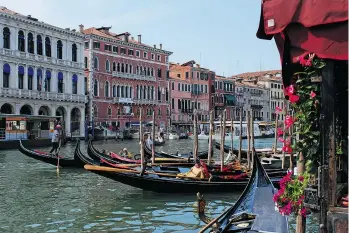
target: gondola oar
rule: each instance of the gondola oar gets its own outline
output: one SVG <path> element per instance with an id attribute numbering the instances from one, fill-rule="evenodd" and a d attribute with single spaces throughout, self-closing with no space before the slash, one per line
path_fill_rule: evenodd
<path id="1" fill-rule="evenodd" d="M 59 158 L 60 158 L 59 154 L 61 145 L 61 141 L 62 141 L 60 137 L 59 141 L 59 145 L 58 149 L 56 153 L 57 158 L 58 157 L 57 164 L 57 168 L 56 171 L 58 175 L 59 173 Z"/>

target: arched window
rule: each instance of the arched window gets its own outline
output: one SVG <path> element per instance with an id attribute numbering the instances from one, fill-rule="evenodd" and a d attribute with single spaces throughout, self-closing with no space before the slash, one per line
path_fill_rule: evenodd
<path id="1" fill-rule="evenodd" d="M 167 86 L 166 88 L 166 93 L 165 91 L 166 98 L 165 96 L 167 102 L 168 100 L 169 102 L 169 94 Z"/>
<path id="2" fill-rule="evenodd" d="M 171 108 L 174 109 L 174 103 L 175 105 L 174 100 L 174 98 L 172 98 L 171 106 L 172 104 Z"/>
<path id="3" fill-rule="evenodd" d="M 98 88 L 99 90 L 98 80 L 95 79 L 94 82 L 94 93 L 93 91 L 94 96 L 98 96 L 98 90 L 99 92 Z"/>
<path id="4" fill-rule="evenodd" d="M 43 79 L 42 76 L 42 71 L 41 69 L 37 69 L 37 90 L 40 91 L 42 90 Z"/>
<path id="5" fill-rule="evenodd" d="M 33 54 L 34 52 L 34 40 L 33 35 L 32 33 L 28 33 L 28 52 Z"/>
<path id="6" fill-rule="evenodd" d="M 161 70 L 162 69 L 158 68 L 158 73 L 157 77 L 160 78 L 161 78 Z"/>
<path id="7" fill-rule="evenodd" d="M 51 38 L 47 37 L 45 39 L 45 54 L 47 57 L 51 57 L 51 44 L 50 39 Z"/>
<path id="8" fill-rule="evenodd" d="M 84 77 L 84 91 L 85 95 L 87 95 L 89 91 L 88 88 L 88 81 L 87 77 Z"/>
<path id="9" fill-rule="evenodd" d="M 37 35 L 36 41 L 37 45 L 37 54 L 39 55 L 43 55 L 42 39 L 41 35 Z"/>
<path id="10" fill-rule="evenodd" d="M 154 95 L 154 87 L 152 85 L 151 92 L 151 99 L 154 100 L 155 100 Z"/>
<path id="11" fill-rule="evenodd" d="M 63 78 L 64 80 L 63 74 L 62 72 L 58 72 L 58 77 L 57 75 L 58 81 L 58 93 L 63 93 L 63 85 L 64 87 L 63 82 Z"/>
<path id="12" fill-rule="evenodd" d="M 77 74 L 74 74 L 72 77 L 72 94 L 78 94 L 78 78 Z"/>
<path id="13" fill-rule="evenodd" d="M 21 29 L 18 33 L 18 50 L 22 52 L 25 52 L 25 38 L 24 33 Z"/>
<path id="14" fill-rule="evenodd" d="M 117 89 L 117 97 L 120 97 L 120 86 L 118 84 Z"/>
<path id="15" fill-rule="evenodd" d="M 33 77 L 34 71 L 32 67 L 28 67 L 28 90 L 32 90 L 33 88 Z"/>
<path id="16" fill-rule="evenodd" d="M 116 97 L 116 85 L 113 85 L 112 90 L 112 96 L 115 97 Z"/>
<path id="17" fill-rule="evenodd" d="M 11 68 L 10 70 L 10 65 L 6 63 L 3 66 L 3 88 L 9 88 L 9 79 Z"/>
<path id="18" fill-rule="evenodd" d="M 125 88 L 125 98 L 129 98 L 129 88 L 127 85 Z"/>
<path id="19" fill-rule="evenodd" d="M 137 99 L 139 99 L 139 86 L 137 84 L 136 89 L 137 94 L 136 95 Z"/>
<path id="20" fill-rule="evenodd" d="M 57 43 L 57 57 L 58 59 L 62 59 L 63 55 L 63 45 L 61 40 L 58 40 Z"/>
<path id="21" fill-rule="evenodd" d="M 161 101 L 161 91 L 159 86 L 158 89 L 158 101 Z"/>
<path id="22" fill-rule="evenodd" d="M 107 110 L 108 117 L 111 118 L 112 116 L 112 108 L 109 106 Z"/>
<path id="23" fill-rule="evenodd" d="M 121 71 L 123 74 L 125 70 L 124 65 L 122 62 L 121 67 Z"/>
<path id="24" fill-rule="evenodd" d="M 177 105 L 178 109 L 181 109 L 181 101 L 182 100 L 178 99 L 178 107 Z"/>
<path id="25" fill-rule="evenodd" d="M 151 68 L 151 76 L 154 77 L 154 68 Z"/>
<path id="26" fill-rule="evenodd" d="M 109 60 L 106 60 L 105 66 L 106 72 L 109 72 L 110 70 L 110 64 Z"/>
<path id="27" fill-rule="evenodd" d="M 109 96 L 109 83 L 107 80 L 105 83 L 105 97 L 108 98 Z"/>
<path id="28" fill-rule="evenodd" d="M 142 99 L 143 93 L 143 88 L 141 85 L 139 88 L 139 95 L 138 99 Z"/>
<path id="29" fill-rule="evenodd" d="M 24 81 L 24 68 L 23 66 L 19 66 L 18 69 L 18 89 L 23 89 Z"/>
<path id="30" fill-rule="evenodd" d="M 129 97 L 132 98 L 133 98 L 133 88 L 131 86 L 129 89 L 130 94 L 129 92 Z"/>
<path id="31" fill-rule="evenodd" d="M 120 70 L 120 63 L 117 63 L 117 72 L 120 72 L 121 68 Z"/>
<path id="32" fill-rule="evenodd" d="M 158 115 L 161 116 L 161 109 L 159 107 L 158 111 Z"/>
<path id="33" fill-rule="evenodd" d="M 147 87 L 144 87 L 143 92 L 143 98 L 146 99 L 147 89 Z"/>
<path id="34" fill-rule="evenodd" d="M 88 57 L 84 57 L 84 61 L 85 69 L 89 68 L 88 67 Z"/>
<path id="35" fill-rule="evenodd" d="M 46 70 L 46 74 L 44 82 L 44 88 L 45 88 L 44 90 L 48 92 L 50 92 L 51 82 L 51 72 L 50 70 Z"/>
<path id="36" fill-rule="evenodd" d="M 147 76 L 150 76 L 150 68 L 148 66 L 147 71 Z"/>
<path id="37" fill-rule="evenodd" d="M 125 73 L 128 73 L 128 64 L 125 64 Z"/>
<path id="38" fill-rule="evenodd" d="M 98 58 L 96 57 L 94 57 L 94 69 L 98 70 L 99 64 Z"/>
<path id="39" fill-rule="evenodd" d="M 121 96 L 122 98 L 125 97 L 124 94 L 124 86 L 121 86 Z"/>
<path id="40" fill-rule="evenodd" d="M 113 62 L 113 71 L 116 71 L 116 64 L 117 63 Z"/>
<path id="41" fill-rule="evenodd" d="M 147 88 L 147 99 L 152 99 L 150 98 L 151 96 L 151 92 L 150 94 L 151 90 L 149 86 Z"/>
<path id="42" fill-rule="evenodd" d="M 77 45 L 74 43 L 72 46 L 72 60 L 73 62 L 77 62 Z"/>
<path id="43" fill-rule="evenodd" d="M 3 32 L 3 48 L 8 49 L 10 49 L 10 35 L 11 37 L 10 29 L 8 27 L 4 27 Z"/>
<path id="44" fill-rule="evenodd" d="M 133 73 L 133 66 L 131 65 L 129 65 L 129 73 L 133 74 L 131 73 Z"/>

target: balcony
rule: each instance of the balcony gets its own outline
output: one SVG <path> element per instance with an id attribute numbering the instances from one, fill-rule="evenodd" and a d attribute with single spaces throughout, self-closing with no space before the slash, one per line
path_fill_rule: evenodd
<path id="1" fill-rule="evenodd" d="M 83 63 L 74 62 L 67 60 L 58 59 L 53 57 L 48 57 L 41 55 L 28 53 L 26 52 L 15 51 L 10 49 L 6 49 L 2 48 L 1 50 L 0 48 L 0 55 L 5 56 L 13 57 L 16 58 L 27 59 L 33 61 L 44 62 L 50 64 L 54 64 L 62 66 L 67 66 L 75 68 L 81 69 L 85 68 Z"/>
<path id="2" fill-rule="evenodd" d="M 17 98 L 32 99 L 45 100 L 62 101 L 73 102 L 82 103 L 86 103 L 87 101 L 87 96 L 85 95 L 62 93 L 46 92 L 42 91 L 42 92 L 34 90 L 15 89 L 7 88 L 0 88 L 0 96 L 3 97 L 12 97 Z"/>
<path id="3" fill-rule="evenodd" d="M 198 90 L 192 90 L 191 93 L 193 95 L 200 95 L 204 93 Z"/>
<path id="4" fill-rule="evenodd" d="M 112 75 L 115 77 L 118 77 L 128 79 L 136 80 L 151 81 L 156 81 L 156 77 L 151 76 L 147 76 L 138 74 L 125 73 L 119 72 L 114 71 L 113 73 L 112 71 Z"/>
<path id="5" fill-rule="evenodd" d="M 253 109 L 261 109 L 264 107 L 262 105 L 258 105 L 252 104 L 251 107 Z"/>
<path id="6" fill-rule="evenodd" d="M 184 113 L 193 113 L 193 110 L 191 109 L 181 109 L 181 112 Z"/>
<path id="7" fill-rule="evenodd" d="M 130 98 L 114 97 L 113 98 L 112 103 L 115 104 L 119 103 L 124 104 L 141 104 L 156 105 L 158 101 L 156 100 L 139 99 Z"/>

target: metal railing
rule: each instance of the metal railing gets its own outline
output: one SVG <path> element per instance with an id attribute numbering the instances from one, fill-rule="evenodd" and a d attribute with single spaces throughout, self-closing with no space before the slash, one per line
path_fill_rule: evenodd
<path id="1" fill-rule="evenodd" d="M 72 94 L 66 93 L 62 93 L 48 92 L 32 90 L 19 89 L 5 88 L 0 88 L 0 96 L 3 97 L 9 97 L 22 98 L 35 99 L 48 100 L 69 101 L 73 102 L 86 103 L 87 101 L 87 96 L 85 95 Z"/>
<path id="2" fill-rule="evenodd" d="M 129 79 L 141 80 L 150 81 L 156 81 L 156 77 L 152 76 L 148 76 L 139 74 L 126 73 L 120 72 L 113 71 L 115 72 L 112 72 L 112 75 L 117 77 Z"/>

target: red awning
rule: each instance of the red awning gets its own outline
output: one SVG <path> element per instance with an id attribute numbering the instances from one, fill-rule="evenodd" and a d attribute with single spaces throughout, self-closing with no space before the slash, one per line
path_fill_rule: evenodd
<path id="1" fill-rule="evenodd" d="M 274 37 L 281 56 L 282 57 L 286 45 L 285 38 L 288 37 L 289 41 L 287 46 L 292 60 L 296 62 L 298 56 L 308 53 L 316 53 L 318 57 L 339 60 L 348 60 L 348 0 L 263 0 L 260 23 L 259 28 L 256 36 L 261 39 L 271 39 Z"/>

